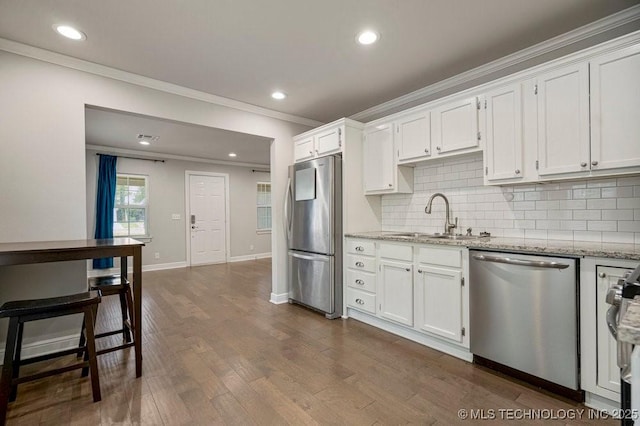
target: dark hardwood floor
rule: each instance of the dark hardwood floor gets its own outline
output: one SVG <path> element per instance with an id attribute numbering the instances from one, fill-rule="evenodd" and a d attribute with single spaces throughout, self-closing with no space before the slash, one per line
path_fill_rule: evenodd
<path id="1" fill-rule="evenodd" d="M 52 425 L 77 424 L 96 425 L 129 424 L 169 425 L 252 424 L 329 424 L 352 425 L 394 424 L 477 424 L 481 420 L 461 419 L 458 410 L 484 409 L 474 414 L 494 418 L 480 423 L 506 423 L 509 415 L 522 417 L 536 408 L 540 415 L 575 415 L 576 420 L 566 419 L 548 420 L 544 424 L 590 424 L 585 406 L 556 398 L 463 361 L 353 320 L 326 320 L 323 316 L 294 305 L 274 305 L 268 302 L 271 289 L 271 259 L 144 273 L 143 328 L 143 376 L 136 380 L 133 351 L 121 351 L 101 356 L 99 360 L 102 394 L 102 402 L 92 403 L 89 381 L 72 372 L 20 386 L 17 401 L 9 405 L 8 425 Z M 117 319 L 117 302 L 104 300 L 98 320 L 98 329 L 104 329 L 109 319 Z M 617 424 L 611 420 L 597 424 Z M 533 423 L 527 419 L 516 423 Z"/>

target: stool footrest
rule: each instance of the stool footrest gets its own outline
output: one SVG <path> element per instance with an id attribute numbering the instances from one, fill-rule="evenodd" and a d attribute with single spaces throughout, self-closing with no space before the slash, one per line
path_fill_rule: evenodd
<path id="1" fill-rule="evenodd" d="M 82 368 L 89 367 L 89 361 L 83 361 L 85 362 L 78 363 L 71 365 L 30 375 L 13 379 L 12 381 L 12 385 L 15 385 L 36 380 L 70 371 Z"/>
<path id="2" fill-rule="evenodd" d="M 87 347 L 77 347 L 79 348 L 74 348 L 60 351 L 53 353 L 38 356 L 26 359 L 20 360 L 19 365 L 27 365 L 44 361 L 68 355 L 75 354 L 85 351 Z"/>
<path id="3" fill-rule="evenodd" d="M 96 351 L 96 355 L 101 355 L 119 350 L 125 349 L 130 347 L 134 347 L 135 343 L 131 342 L 132 343 L 127 343 L 113 347 L 108 348 Z"/>

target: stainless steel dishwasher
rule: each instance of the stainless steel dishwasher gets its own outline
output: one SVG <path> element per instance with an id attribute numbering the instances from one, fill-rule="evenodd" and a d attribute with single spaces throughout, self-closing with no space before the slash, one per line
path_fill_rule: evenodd
<path id="1" fill-rule="evenodd" d="M 483 361 L 488 360 L 571 390 L 579 390 L 578 335 L 578 296 L 576 259 L 478 251 L 470 251 L 470 348 L 475 357 Z"/>

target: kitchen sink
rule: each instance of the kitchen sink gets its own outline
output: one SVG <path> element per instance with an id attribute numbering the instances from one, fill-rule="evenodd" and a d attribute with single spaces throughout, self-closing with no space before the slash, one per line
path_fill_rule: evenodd
<path id="1" fill-rule="evenodd" d="M 386 236 L 400 238 L 406 238 L 410 239 L 423 237 L 424 238 L 428 238 L 432 236 L 433 234 L 422 233 L 412 232 L 403 232 L 399 233 L 393 233 L 385 234 Z"/>

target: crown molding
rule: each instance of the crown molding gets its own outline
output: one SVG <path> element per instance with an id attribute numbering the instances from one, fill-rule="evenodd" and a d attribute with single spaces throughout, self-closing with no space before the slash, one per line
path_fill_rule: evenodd
<path id="1" fill-rule="evenodd" d="M 482 78 L 511 67 L 570 45 L 617 28 L 634 21 L 640 20 L 640 5 L 636 5 L 568 32 L 483 65 L 391 100 L 354 114 L 349 117 L 354 120 L 364 122 L 377 115 L 384 115 L 395 108 L 433 96 L 446 90 L 452 89 L 468 82 Z"/>
<path id="2" fill-rule="evenodd" d="M 10 40 L 0 38 L 0 50 L 80 71 L 164 92 L 234 109 L 257 114 L 281 120 L 313 127 L 321 126 L 325 123 L 310 119 L 276 111 L 235 100 L 215 95 L 147 77 L 61 54 Z"/>
<path id="3" fill-rule="evenodd" d="M 86 150 L 92 150 L 97 151 L 102 154 L 113 154 L 117 157 L 117 154 L 128 155 L 135 155 L 145 159 L 153 160 L 158 159 L 169 159 L 185 161 L 230 166 L 253 168 L 263 168 L 267 169 L 266 172 L 270 172 L 270 164 L 248 163 L 210 159 L 187 156 L 169 154 L 147 151 L 133 150 L 100 145 L 86 144 Z"/>

